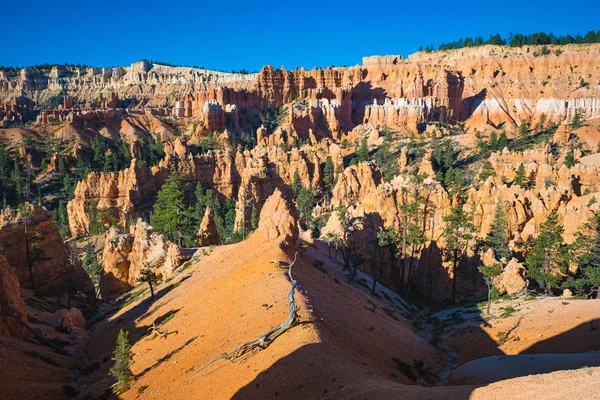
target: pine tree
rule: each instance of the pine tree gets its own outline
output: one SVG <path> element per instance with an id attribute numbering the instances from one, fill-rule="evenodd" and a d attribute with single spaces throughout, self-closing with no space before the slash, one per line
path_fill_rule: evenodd
<path id="1" fill-rule="evenodd" d="M 327 157 L 323 170 L 323 173 L 324 177 L 323 177 L 325 189 L 326 193 L 332 193 L 332 191 L 334 187 L 334 167 L 333 162 L 331 157 Z"/>
<path id="2" fill-rule="evenodd" d="M 129 147 L 126 142 L 122 141 L 119 150 L 119 164 L 120 164 L 118 169 L 121 170 L 125 169 L 129 167 L 131 162 L 131 154 L 129 148 Z"/>
<path id="3" fill-rule="evenodd" d="M 3 147 L 0 147 L 0 182 L 3 188 L 7 188 L 10 177 L 11 170 L 10 166 L 11 160 L 9 152 Z"/>
<path id="4" fill-rule="evenodd" d="M 144 270 L 143 268 L 140 272 L 140 276 L 138 280 L 140 282 L 144 282 L 148 284 L 150 289 L 151 295 L 151 297 L 154 297 L 154 285 L 158 282 L 158 278 L 155 272 L 151 270 L 151 269 L 148 264 L 146 264 Z"/>
<path id="5" fill-rule="evenodd" d="M 491 298 L 491 294 L 494 287 L 494 283 L 493 279 L 501 274 L 503 270 L 502 266 L 498 263 L 493 264 L 488 266 L 484 265 L 480 265 L 478 268 L 479 272 L 483 275 L 488 291 L 487 311 L 487 315 L 490 315 Z"/>
<path id="6" fill-rule="evenodd" d="M 94 254 L 94 250 L 92 245 L 89 242 L 86 247 L 85 254 L 82 264 L 84 269 L 92 280 L 92 282 L 96 285 L 98 284 L 102 268 L 95 255 Z"/>
<path id="7" fill-rule="evenodd" d="M 184 199 L 184 191 L 182 181 L 182 177 L 176 173 L 172 173 L 167 179 L 165 183 L 159 192 L 150 217 L 150 222 L 154 230 L 163 234 L 170 240 L 176 243 L 181 247 L 185 245 L 192 245 L 195 239 L 198 221 L 193 208 L 186 206 Z"/>
<path id="8" fill-rule="evenodd" d="M 563 244 L 562 234 L 565 229 L 558 222 L 558 214 L 553 210 L 549 215 L 547 220 L 540 226 L 540 232 L 526 258 L 525 265 L 527 268 L 527 275 L 533 279 L 544 283 L 548 293 L 552 294 L 552 288 L 559 284 L 562 279 L 561 275 L 566 271 L 569 262 L 567 248 Z"/>
<path id="9" fill-rule="evenodd" d="M 109 375 L 117 379 L 117 382 L 113 385 L 118 392 L 123 393 L 130 389 L 130 383 L 133 378 L 133 374 L 131 370 L 131 366 L 134 362 L 130 344 L 128 338 L 129 332 L 121 329 L 118 335 L 115 350 L 114 349 L 112 360 L 116 362 L 110 370 Z"/>
<path id="10" fill-rule="evenodd" d="M 501 151 L 505 148 L 509 148 L 510 144 L 506 133 L 505 131 L 502 131 L 499 137 L 498 142 L 498 150 Z"/>
<path id="11" fill-rule="evenodd" d="M 487 249 L 491 248 L 494 252 L 495 256 L 498 260 L 504 259 L 502 258 L 508 259 L 511 255 L 507 245 L 508 245 L 508 238 L 506 234 L 507 227 L 507 223 L 501 203 L 498 202 L 495 209 L 494 216 L 489 232 L 484 241 L 484 249 Z"/>
<path id="12" fill-rule="evenodd" d="M 99 135 L 92 140 L 91 145 L 92 150 L 93 154 L 93 162 L 96 170 L 98 170 L 104 166 L 105 162 L 105 154 L 107 150 L 107 146 L 103 139 L 100 139 Z"/>
<path id="13" fill-rule="evenodd" d="M 547 118 L 545 113 L 542 113 L 540 116 L 537 126 L 537 128 L 541 130 L 544 129 L 544 128 L 546 121 Z"/>
<path id="14" fill-rule="evenodd" d="M 583 120 L 582 113 L 580 109 L 577 109 L 570 125 L 570 126 L 572 129 L 576 129 L 582 126 L 583 124 Z"/>
<path id="15" fill-rule="evenodd" d="M 570 146 L 570 147 L 565 157 L 564 164 L 566 166 L 569 168 L 570 168 L 577 164 L 576 158 L 575 158 L 573 146 Z"/>
<path id="16" fill-rule="evenodd" d="M 528 138 L 529 134 L 529 128 L 526 121 L 524 119 L 522 120 L 521 121 L 519 127 L 519 138 L 524 139 Z"/>
<path id="17" fill-rule="evenodd" d="M 293 179 L 292 186 L 293 193 L 295 198 L 297 198 L 299 194 L 302 187 L 301 183 L 298 169 L 296 169 L 294 173 Z"/>
<path id="18" fill-rule="evenodd" d="M 68 219 L 67 212 L 65 204 L 63 200 L 59 200 L 57 212 L 57 227 L 62 238 L 65 239 L 71 236 L 70 228 L 68 223 Z"/>
<path id="19" fill-rule="evenodd" d="M 389 228 L 381 228 L 377 234 L 377 243 L 378 247 L 384 249 L 389 253 L 391 262 L 391 267 L 392 277 L 394 277 L 396 269 L 395 263 L 396 259 L 400 254 L 399 249 L 399 244 L 401 243 L 401 239 L 399 233 L 393 226 Z"/>
<path id="20" fill-rule="evenodd" d="M 489 148 L 493 151 L 499 150 L 498 149 L 498 137 L 496 131 L 492 131 L 494 132 L 491 132 L 489 140 Z"/>
<path id="21" fill-rule="evenodd" d="M 196 214 L 196 218 L 198 221 L 202 221 L 204 215 L 207 207 L 211 206 L 211 210 L 216 201 L 214 197 L 214 192 L 210 189 L 205 190 L 200 182 L 199 182 L 196 187 L 194 194 L 196 199 L 195 209 Z"/>
<path id="22" fill-rule="evenodd" d="M 12 187 L 17 195 L 19 202 L 22 202 L 27 200 L 24 195 L 24 179 L 21 173 L 17 160 L 14 160 L 13 167 L 10 177 Z"/>
<path id="23" fill-rule="evenodd" d="M 486 179 L 491 176 L 496 176 L 496 173 L 490 161 L 486 160 L 483 165 L 479 174 L 479 179 L 482 181 L 488 180 Z"/>
<path id="24" fill-rule="evenodd" d="M 452 293 L 453 303 L 456 303 L 457 276 L 459 263 L 464 256 L 466 252 L 469 241 L 474 237 L 475 227 L 472 222 L 472 216 L 465 212 L 462 205 L 456 205 L 451 208 L 450 213 L 444 217 L 445 224 L 446 252 L 452 262 Z"/>
<path id="25" fill-rule="evenodd" d="M 576 233 L 576 237 L 570 248 L 571 259 L 575 262 L 578 267 L 580 277 L 575 281 L 579 294 L 593 295 L 594 290 L 596 293 L 596 297 L 600 297 L 600 213 L 595 213 Z"/>
<path id="26" fill-rule="evenodd" d="M 357 160 L 358 163 L 370 160 L 370 156 L 366 138 L 363 138 L 359 147 L 358 148 L 356 156 Z"/>
<path id="27" fill-rule="evenodd" d="M 523 163 L 521 163 L 518 168 L 516 172 L 515 177 L 513 182 L 514 184 L 523 188 L 528 184 L 527 180 L 525 167 Z"/>

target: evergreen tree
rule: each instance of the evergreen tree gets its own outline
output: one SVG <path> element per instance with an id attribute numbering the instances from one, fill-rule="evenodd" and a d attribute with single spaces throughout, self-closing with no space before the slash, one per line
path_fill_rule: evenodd
<path id="1" fill-rule="evenodd" d="M 377 151 L 374 158 L 381 170 L 384 178 L 386 181 L 390 181 L 395 176 L 399 173 L 398 168 L 398 163 L 396 155 L 392 152 L 391 148 L 392 144 L 391 141 L 392 139 L 391 132 L 386 128 L 384 139 L 382 144 Z"/>
<path id="2" fill-rule="evenodd" d="M 540 116 L 537 126 L 537 128 L 541 130 L 544 129 L 544 128 L 546 121 L 547 118 L 545 113 L 542 113 Z"/>
<path id="3" fill-rule="evenodd" d="M 140 282 L 144 282 L 148 284 L 150 289 L 151 295 L 151 297 L 154 297 L 154 285 L 158 282 L 158 278 L 155 272 L 151 270 L 151 269 L 147 263 L 145 267 L 145 268 L 140 271 L 140 278 L 137 280 Z"/>
<path id="4" fill-rule="evenodd" d="M 596 298 L 600 297 L 600 213 L 595 213 L 576 233 L 576 237 L 570 248 L 571 258 L 578 267 L 579 276 L 574 283 L 578 293 L 591 296 L 596 292 Z"/>
<path id="5" fill-rule="evenodd" d="M 10 168 L 11 160 L 10 155 L 8 151 L 4 147 L 0 147 L 0 181 L 1 185 L 4 190 L 7 188 L 11 173 L 11 166 Z"/>
<path id="6" fill-rule="evenodd" d="M 545 284 L 546 291 L 550 294 L 552 293 L 552 288 L 558 285 L 562 279 L 562 275 L 567 270 L 569 259 L 567 249 L 563 244 L 562 234 L 564 230 L 562 226 L 558 224 L 558 214 L 553 210 L 549 215 L 547 220 L 540 226 L 540 234 L 535 238 L 533 246 L 527 255 L 525 262 L 527 269 L 527 275 L 541 283 Z"/>
<path id="7" fill-rule="evenodd" d="M 356 153 L 356 163 L 367 161 L 370 159 L 370 156 L 366 138 L 363 138 L 360 145 L 357 150 Z"/>
<path id="8" fill-rule="evenodd" d="M 323 174 L 325 176 L 323 177 L 325 189 L 326 193 L 332 193 L 332 191 L 334 187 L 334 167 L 333 162 L 331 157 L 327 157 L 323 170 Z"/>
<path id="9" fill-rule="evenodd" d="M 292 186 L 293 193 L 295 198 L 297 198 L 302 188 L 302 185 L 300 180 L 299 173 L 298 169 L 296 169 L 294 173 L 293 179 Z"/>
<path id="10" fill-rule="evenodd" d="M 450 213 L 444 217 L 445 224 L 446 252 L 452 264 L 452 295 L 453 303 L 456 303 L 457 276 L 459 263 L 466 253 L 469 241 L 473 238 L 475 231 L 475 227 L 472 222 L 472 216 L 465 212 L 462 205 L 456 205 L 451 208 Z"/>
<path id="11" fill-rule="evenodd" d="M 250 222 L 251 220 L 251 226 L 252 230 L 256 230 L 258 228 L 259 220 L 259 216 L 258 209 L 255 207 L 252 208 L 252 209 Z"/>
<path id="12" fill-rule="evenodd" d="M 501 151 L 505 148 L 509 148 L 510 146 L 510 144 L 507 135 L 505 131 L 502 131 L 499 137 L 497 147 L 499 151 Z"/>
<path id="13" fill-rule="evenodd" d="M 91 145 L 92 150 L 93 154 L 93 162 L 96 170 L 99 170 L 104 167 L 105 163 L 105 154 L 107 150 L 107 146 L 103 138 L 101 139 L 99 134 L 92 140 Z"/>
<path id="14" fill-rule="evenodd" d="M 495 257 L 499 260 L 504 258 L 507 259 L 511 256 L 508 246 L 508 238 L 506 234 L 507 226 L 507 222 L 500 202 L 498 202 L 495 209 L 493 221 L 489 231 L 484 242 L 484 249 L 489 249 L 490 248 L 494 251 Z"/>
<path id="15" fill-rule="evenodd" d="M 69 175 L 65 173 L 63 176 L 62 183 L 62 187 L 60 195 L 62 199 L 66 202 L 67 202 L 72 199 L 71 198 L 72 194 L 72 190 L 71 181 Z"/>
<path id="16" fill-rule="evenodd" d="M 489 148 L 494 151 L 498 150 L 498 136 L 496 132 L 497 131 L 492 131 L 489 138 Z"/>
<path id="17" fill-rule="evenodd" d="M 503 270 L 502 266 L 498 263 L 493 264 L 488 266 L 484 265 L 480 265 L 478 268 L 479 272 L 483 275 L 488 291 L 487 310 L 487 315 L 490 315 L 491 298 L 491 294 L 494 287 L 494 283 L 493 279 L 501 274 Z"/>
<path id="18" fill-rule="evenodd" d="M 130 344 L 128 338 L 129 332 L 121 329 L 118 335 L 115 350 L 114 350 L 112 359 L 115 363 L 108 373 L 118 381 L 113 385 L 118 392 L 123 393 L 130 389 L 130 383 L 133 378 L 133 374 L 131 370 L 131 366 L 134 362 Z"/>
<path id="19" fill-rule="evenodd" d="M 163 234 L 170 240 L 176 243 L 181 247 L 185 246 L 192 246 L 195 240 L 197 225 L 198 224 L 194 209 L 186 205 L 184 199 L 184 191 L 182 183 L 182 177 L 176 173 L 172 173 L 167 179 L 165 183 L 157 195 L 157 199 L 154 205 L 150 220 L 153 229 Z"/>
<path id="20" fill-rule="evenodd" d="M 196 200 L 195 208 L 196 212 L 196 219 L 201 222 L 205 213 L 207 207 L 212 205 L 216 202 L 213 191 L 210 189 L 205 190 L 200 182 L 198 182 L 194 193 Z"/>
<path id="21" fill-rule="evenodd" d="M 90 202 L 88 211 L 89 213 L 89 233 L 93 235 L 100 234 L 103 230 L 104 227 L 100 212 L 98 209 L 98 200 L 92 199 Z"/>
<path id="22" fill-rule="evenodd" d="M 410 287 L 412 271 L 415 263 L 418 263 L 417 257 L 419 248 L 426 243 L 426 238 L 422 226 L 420 216 L 420 209 L 421 199 L 418 193 L 415 194 L 413 201 L 408 204 L 405 211 L 407 212 L 409 216 L 407 225 L 405 231 L 405 241 L 407 248 L 410 248 L 410 254 L 405 254 L 408 260 L 408 267 L 406 270 L 407 275 L 405 281 L 405 292 L 408 292 Z"/>
<path id="23" fill-rule="evenodd" d="M 106 156 L 104 160 L 103 171 L 106 172 L 114 172 L 118 170 L 118 164 L 117 157 L 115 153 L 109 150 L 108 149 L 108 153 Z"/>
<path id="24" fill-rule="evenodd" d="M 392 133 L 390 129 L 387 126 L 383 128 L 384 143 L 391 144 L 393 139 Z"/>
<path id="25" fill-rule="evenodd" d="M 17 196 L 18 202 L 23 202 L 27 200 L 24 195 L 24 179 L 21 173 L 21 170 L 18 165 L 17 160 L 14 160 L 13 167 L 10 177 L 11 181 L 11 185 Z"/>
<path id="26" fill-rule="evenodd" d="M 569 168 L 570 168 L 577 164 L 576 158 L 575 158 L 573 146 L 570 146 L 570 147 L 565 157 L 564 164 L 566 166 Z"/>
<path id="27" fill-rule="evenodd" d="M 130 165 L 131 161 L 131 154 L 129 148 L 129 147 L 126 142 L 122 141 L 120 146 L 119 149 L 119 164 L 120 164 L 118 169 L 121 170 L 127 169 Z"/>
<path id="28" fill-rule="evenodd" d="M 70 228 L 68 223 L 68 219 L 67 212 L 65 204 L 63 200 L 59 200 L 58 208 L 56 212 L 57 212 L 56 221 L 57 227 L 62 238 L 65 239 L 71 236 Z"/>
<path id="29" fill-rule="evenodd" d="M 528 185 L 528 180 L 526 176 L 526 172 L 525 167 L 523 163 L 521 163 L 517 169 L 513 183 L 523 188 Z"/>
<path id="30" fill-rule="evenodd" d="M 83 260 L 83 267 L 86 272 L 91 279 L 94 285 L 98 285 L 102 268 L 101 264 L 99 263 L 97 258 L 94 254 L 94 250 L 92 245 L 89 242 L 86 246 L 84 259 Z"/>
<path id="31" fill-rule="evenodd" d="M 491 176 L 496 176 L 496 172 L 495 172 L 491 163 L 489 160 L 486 160 L 483 165 L 479 174 L 479 179 L 482 181 L 488 180 L 486 179 Z"/>
<path id="32" fill-rule="evenodd" d="M 296 200 L 297 207 L 301 217 L 303 217 L 308 224 L 312 218 L 312 213 L 313 209 L 316 204 L 314 193 L 312 188 L 305 188 L 301 187 L 295 200 Z"/>
<path id="33" fill-rule="evenodd" d="M 526 121 L 524 119 L 522 120 L 521 121 L 519 127 L 519 138 L 524 139 L 528 138 L 529 134 L 529 128 Z"/>
<path id="34" fill-rule="evenodd" d="M 572 129 L 576 129 L 582 126 L 583 125 L 583 121 L 582 112 L 580 109 L 577 109 L 570 125 L 570 126 Z"/>
<path id="35" fill-rule="evenodd" d="M 39 229 L 32 227 L 33 206 L 28 203 L 23 203 L 18 206 L 18 210 L 20 217 L 18 223 L 23 226 L 24 232 L 25 256 L 25 260 L 28 270 L 30 287 L 36 289 L 33 269 L 36 263 L 41 260 L 41 258 L 44 252 L 39 242 L 44 238 L 40 232 Z"/>

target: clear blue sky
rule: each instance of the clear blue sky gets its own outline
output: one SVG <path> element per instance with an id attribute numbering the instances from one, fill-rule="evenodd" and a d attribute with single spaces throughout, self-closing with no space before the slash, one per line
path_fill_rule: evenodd
<path id="1" fill-rule="evenodd" d="M 530 33 L 542 31 L 558 34 L 585 34 L 589 29 L 599 30 L 600 0 L 570 1 L 540 0 L 520 1 L 514 6 L 491 0 L 463 3 L 436 0 L 418 1 L 295 0 L 242 2 L 232 0 L 164 1 L 150 0 L 138 3 L 130 0 L 82 1 L 20 1 L 4 1 L 0 7 L 2 18 L 2 42 L 0 46 L 0 65 L 18 66 L 45 63 L 78 63 L 99 66 L 127 65 L 144 58 L 216 69 L 259 69 L 266 64 L 290 69 L 300 66 L 354 65 L 360 62 L 362 56 L 381 54 L 410 54 L 422 45 L 452 41 L 461 37 L 481 35 L 485 38 L 497 32 L 506 37 L 509 32 Z"/>

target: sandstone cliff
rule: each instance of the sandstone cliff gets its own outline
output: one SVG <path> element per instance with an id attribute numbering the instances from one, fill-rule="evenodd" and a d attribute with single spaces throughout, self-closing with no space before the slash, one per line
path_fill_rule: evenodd
<path id="1" fill-rule="evenodd" d="M 37 289 L 46 289 L 57 294 L 66 293 L 66 288 L 73 284 L 77 290 L 83 292 L 92 300 L 95 296 L 94 288 L 91 280 L 78 261 L 73 261 L 73 257 L 69 257 L 69 251 L 63 242 L 51 215 L 46 209 L 38 206 L 27 205 L 31 216 L 27 217 L 13 209 L 7 208 L 0 213 L 0 244 L 4 250 L 4 254 L 8 262 L 13 267 L 22 286 L 31 288 L 32 284 Z M 31 276 L 28 272 L 31 267 Z"/>
<path id="2" fill-rule="evenodd" d="M 24 302 L 21 298 L 20 289 L 20 284 L 15 272 L 9 264 L 3 253 L 2 247 L 0 245 L 0 308 L 7 307 L 9 313 L 13 313 L 24 321 L 27 321 L 27 314 Z M 20 325 L 11 317 L 5 314 L 4 310 L 0 310 L 0 336 L 8 336 L 23 337 L 25 334 L 25 329 Z"/>

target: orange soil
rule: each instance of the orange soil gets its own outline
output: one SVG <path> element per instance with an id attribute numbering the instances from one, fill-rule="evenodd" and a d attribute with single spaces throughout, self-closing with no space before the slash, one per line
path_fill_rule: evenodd
<path id="1" fill-rule="evenodd" d="M 594 350 L 600 350 L 600 300 L 578 300 L 567 298 L 555 297 L 526 301 L 522 298 L 508 301 L 500 301 L 492 304 L 492 316 L 484 323 L 468 321 L 454 327 L 443 337 L 444 343 L 458 353 L 461 364 L 480 358 L 497 355 L 535 354 L 550 353 L 577 353 Z M 505 307 L 513 307 L 516 311 L 511 316 L 502 318 Z M 499 346 L 500 337 L 504 332 L 509 338 Z"/>
<path id="2" fill-rule="evenodd" d="M 86 352 L 90 363 L 99 361 L 112 351 L 119 328 L 129 330 L 135 362 L 132 369 L 138 380 L 122 398 L 192 398 L 215 399 L 238 398 L 337 398 L 388 393 L 394 387 L 393 391 L 423 391 L 423 397 L 431 389 L 399 384 L 412 382 L 398 370 L 392 357 L 398 357 L 409 364 L 419 359 L 435 373 L 439 373 L 443 363 L 435 348 L 414 333 L 412 325 L 396 309 L 397 321 L 381 309 L 389 302 L 371 298 L 365 289 L 347 284 L 341 274 L 338 280 L 333 273 L 323 273 L 304 260 L 299 260 L 292 271 L 299 284 L 296 299 L 300 307 L 301 323 L 277 339 L 266 349 L 241 362 L 219 361 L 203 371 L 195 373 L 212 359 L 259 335 L 284 320 L 288 310 L 287 294 L 291 286 L 283 270 L 276 268 L 270 261 L 290 259 L 277 245 L 264 243 L 263 238 L 255 235 L 245 242 L 235 245 L 218 247 L 175 279 L 159 287 L 154 301 L 146 299 L 123 309 L 106 321 L 96 324 Z M 106 376 L 111 363 L 107 362 L 90 379 L 94 394 L 100 393 L 112 383 Z M 167 339 L 145 334 L 152 321 L 173 315 L 161 328 L 169 330 Z M 445 388 L 448 393 L 468 393 L 470 388 Z M 181 281 L 180 286 L 170 292 L 168 287 Z M 138 389 L 144 386 L 148 387 L 138 397 Z"/>
<path id="3" fill-rule="evenodd" d="M 97 396 L 113 383 L 106 375 L 112 363 L 107 361 L 119 329 L 129 329 L 134 357 L 133 371 L 137 378 L 131 389 L 121 396 L 125 399 L 201 398 L 210 399 L 321 398 L 325 399 L 434 398 L 494 398 L 500 392 L 476 389 L 477 385 L 436 387 L 416 385 L 399 370 L 393 358 L 398 357 L 411 366 L 418 359 L 434 374 L 439 375 L 445 362 L 439 351 L 415 333 L 414 326 L 402 315 L 407 311 L 392 305 L 386 298 L 376 299 L 363 287 L 348 284 L 343 273 L 319 250 L 310 247 L 294 267 L 293 273 L 299 284 L 296 299 L 300 308 L 301 323 L 275 340 L 268 348 L 238 362 L 218 361 L 204 370 L 198 371 L 212 359 L 258 336 L 284 320 L 288 311 L 287 295 L 291 285 L 284 270 L 275 268 L 271 260 L 291 260 L 276 244 L 265 243 L 261 236 L 253 235 L 245 242 L 234 245 L 217 247 L 175 278 L 157 288 L 154 301 L 147 295 L 93 327 L 86 352 L 90 363 L 106 361 L 88 380 L 92 394 Z M 462 362 L 499 353 L 517 354 L 539 342 L 544 353 L 544 339 L 568 331 L 574 332 L 580 343 L 565 347 L 565 351 L 577 351 L 590 346 L 591 335 L 577 336 L 576 326 L 597 317 L 595 302 L 573 301 L 565 307 L 559 298 L 522 303 L 513 317 L 491 320 L 492 328 L 478 329 L 476 336 L 459 324 L 445 339 L 447 344 L 456 347 Z M 146 335 L 149 325 L 170 317 L 160 328 L 170 331 L 167 339 Z M 509 334 L 509 341 L 499 348 L 492 338 L 496 332 L 512 328 L 520 317 L 522 323 Z M 515 389 L 504 381 L 492 385 L 502 385 L 499 390 L 513 393 Z M 314 259 L 323 260 L 326 271 L 321 271 L 313 266 Z M 579 378 L 563 371 L 566 377 L 577 383 Z M 425 384 L 427 378 L 418 374 L 418 383 Z M 508 304 L 495 304 L 495 312 Z"/>
<path id="4" fill-rule="evenodd" d="M 479 388 L 488 377 L 478 377 L 477 385 L 436 387 L 416 385 L 399 370 L 393 358 L 397 357 L 410 365 L 418 359 L 434 374 L 439 375 L 445 363 L 440 351 L 416 334 L 413 325 L 402 315 L 408 311 L 393 305 L 383 297 L 376 299 L 362 286 L 347 283 L 344 273 L 319 250 L 310 247 L 294 267 L 293 274 L 300 284 L 296 299 L 300 308 L 301 323 L 275 340 L 268 348 L 238 362 L 219 361 L 204 370 L 198 371 L 212 359 L 261 334 L 284 320 L 288 311 L 287 293 L 291 287 L 284 270 L 275 268 L 271 260 L 290 260 L 276 244 L 265 243 L 261 236 L 253 235 L 245 243 L 217 247 L 174 278 L 158 286 L 155 299 L 149 299 L 147 291 L 141 298 L 95 325 L 90 331 L 86 351 L 89 365 L 99 362 L 101 367 L 89 376 L 80 378 L 77 385 L 88 384 L 87 394 L 98 397 L 113 383 L 108 373 L 117 332 L 122 328 L 129 331 L 134 357 L 133 371 L 136 377 L 131 389 L 120 397 L 127 399 L 157 399 L 180 398 L 223 399 L 309 398 L 338 399 L 430 398 L 443 399 L 545 398 L 572 393 L 571 398 L 584 398 L 592 383 L 600 383 L 599 369 L 560 371 L 551 374 L 510 379 Z M 509 304 L 518 310 L 512 317 L 490 319 L 491 327 L 466 329 L 479 323 L 467 322 L 449 328 L 444 338 L 446 344 L 455 348 L 463 362 L 499 353 L 515 354 L 523 352 L 578 352 L 596 347 L 599 334 L 594 328 L 600 302 L 557 299 L 499 302 L 493 308 L 496 317 Z M 52 367 L 11 348 L 24 343 L 0 342 L 0 362 L 3 386 L 9 386 L 2 398 L 65 398 L 61 386 L 68 378 L 68 362 L 55 355 L 47 354 L 65 368 Z M 169 333 L 166 339 L 147 334 L 148 327 L 157 319 Z M 508 341 L 500 347 L 495 341 L 496 333 L 511 330 Z M 325 273 L 313 266 L 315 259 L 323 260 Z M 425 385 L 427 378 L 418 373 L 418 383 Z M 508 359 L 506 368 L 519 367 Z M 142 285 L 133 292 L 146 289 Z"/>

